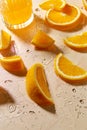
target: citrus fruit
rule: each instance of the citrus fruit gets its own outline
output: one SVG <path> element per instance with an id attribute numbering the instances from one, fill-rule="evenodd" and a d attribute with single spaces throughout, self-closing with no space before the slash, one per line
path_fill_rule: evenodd
<path id="1" fill-rule="evenodd" d="M 41 30 L 37 31 L 37 32 L 34 36 L 31 42 L 34 46 L 35 44 L 35 47 L 45 49 L 43 48 L 48 48 L 50 46 L 54 43 L 54 40 L 44 32 Z"/>
<path id="2" fill-rule="evenodd" d="M 46 21 L 48 25 L 50 25 L 55 28 L 61 30 L 69 30 L 74 28 L 81 23 L 82 17 L 83 16 L 80 10 L 77 6 L 73 5 L 70 5 L 66 4 L 66 5 L 63 9 L 62 11 L 57 11 L 53 9 L 48 10 L 46 14 Z"/>
<path id="3" fill-rule="evenodd" d="M 85 32 L 79 35 L 72 36 L 65 39 L 64 40 L 65 44 L 74 49 L 80 50 L 78 49 L 82 50 L 87 49 L 87 32 Z"/>
<path id="4" fill-rule="evenodd" d="M 8 71 L 13 72 L 20 72 L 24 70 L 24 65 L 22 60 L 20 56 L 11 56 L 9 57 L 5 57 L 0 59 L 0 64 L 1 62 L 2 67 Z"/>
<path id="5" fill-rule="evenodd" d="M 39 4 L 40 8 L 44 9 L 42 10 L 47 10 L 52 9 L 59 10 L 63 9 L 66 4 L 65 0 L 47 0 L 43 1 L 43 2 Z"/>
<path id="6" fill-rule="evenodd" d="M 85 8 L 87 11 L 87 0 L 82 0 Z"/>
<path id="7" fill-rule="evenodd" d="M 4 31 L 4 30 L 1 30 L 0 34 L 1 32 L 0 39 L 0 50 L 2 50 L 7 49 L 10 45 L 11 39 L 11 35 Z"/>
<path id="8" fill-rule="evenodd" d="M 60 77 L 66 81 L 75 82 L 80 81 L 78 82 L 82 81 L 87 80 L 87 71 L 86 71 L 80 67 L 76 65 L 62 54 L 61 52 L 59 55 L 57 55 L 54 61 L 54 67 L 56 74 L 60 76 Z"/>
<path id="9" fill-rule="evenodd" d="M 35 63 L 37 64 L 32 65 L 30 69 L 29 69 L 27 74 L 26 77 L 26 89 L 28 94 L 30 98 L 38 104 L 41 105 L 45 105 L 45 106 L 54 104 L 53 103 L 48 87 L 48 85 L 44 69 L 43 65 L 39 63 Z"/>

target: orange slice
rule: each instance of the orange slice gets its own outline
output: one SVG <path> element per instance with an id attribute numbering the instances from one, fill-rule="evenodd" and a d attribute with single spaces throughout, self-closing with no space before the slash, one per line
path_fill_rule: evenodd
<path id="1" fill-rule="evenodd" d="M 54 67 L 56 74 L 60 76 L 60 77 L 66 81 L 76 82 L 75 83 L 78 81 L 80 82 L 81 81 L 87 80 L 87 71 L 86 71 L 80 67 L 76 65 L 67 58 L 61 53 L 58 55 L 57 55 L 54 61 Z"/>
<path id="2" fill-rule="evenodd" d="M 1 30 L 0 43 L 0 50 L 2 50 L 6 49 L 10 46 L 11 38 L 10 34 L 9 34 L 3 30 Z"/>
<path id="3" fill-rule="evenodd" d="M 47 0 L 43 1 L 43 2 L 39 4 L 40 8 L 44 9 L 42 10 L 47 10 L 52 9 L 59 10 L 63 9 L 66 4 L 65 0 Z"/>
<path id="4" fill-rule="evenodd" d="M 49 47 L 50 46 L 54 43 L 54 40 L 44 32 L 40 30 L 39 30 L 35 35 L 32 40 L 31 42 L 34 46 L 35 44 L 35 47 L 44 49 Z"/>
<path id="5" fill-rule="evenodd" d="M 27 74 L 26 77 L 26 89 L 28 94 L 30 98 L 38 104 L 41 105 L 46 105 L 44 106 L 51 105 L 53 104 L 53 102 L 48 88 L 48 85 L 45 73 L 44 68 L 41 64 L 37 63 L 38 64 L 35 64 L 29 69 Z"/>
<path id="6" fill-rule="evenodd" d="M 87 0 L 82 0 L 85 8 L 87 11 Z"/>
<path id="7" fill-rule="evenodd" d="M 20 56 L 11 56 L 9 57 L 5 57 L 0 59 L 0 62 L 1 64 L 4 68 L 5 69 L 10 72 L 20 72 L 24 70 L 24 65 L 22 60 Z"/>
<path id="8" fill-rule="evenodd" d="M 69 37 L 65 39 L 64 40 L 65 44 L 74 49 L 81 50 L 87 49 L 87 32 L 82 33 L 81 35 L 77 35 Z"/>
<path id="9" fill-rule="evenodd" d="M 51 9 L 47 11 L 46 16 L 46 23 L 47 21 L 48 25 L 52 25 L 50 26 L 57 28 L 55 29 L 63 30 L 67 30 L 75 28 L 75 27 L 81 23 L 82 18 L 82 14 L 80 10 L 77 6 L 71 5 L 69 5 L 67 4 L 62 11 L 58 11 Z"/>

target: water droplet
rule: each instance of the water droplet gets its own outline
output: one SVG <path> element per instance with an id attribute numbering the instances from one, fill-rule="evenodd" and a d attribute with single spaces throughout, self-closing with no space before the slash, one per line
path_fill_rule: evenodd
<path id="1" fill-rule="evenodd" d="M 9 105 L 9 112 L 12 113 L 16 111 L 16 106 L 14 105 Z"/>

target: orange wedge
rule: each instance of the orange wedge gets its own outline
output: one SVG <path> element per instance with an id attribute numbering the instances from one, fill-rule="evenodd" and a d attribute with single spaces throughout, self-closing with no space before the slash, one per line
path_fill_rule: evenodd
<path id="1" fill-rule="evenodd" d="M 54 43 L 54 40 L 44 32 L 40 30 L 39 30 L 35 35 L 32 40 L 31 42 L 34 46 L 35 44 L 35 47 L 44 49 L 49 47 L 50 46 Z"/>
<path id="2" fill-rule="evenodd" d="M 26 89 L 28 94 L 30 98 L 38 104 L 41 105 L 46 105 L 44 106 L 51 105 L 53 104 L 53 102 L 48 88 L 48 85 L 45 73 L 44 68 L 41 64 L 37 63 L 38 64 L 35 64 L 29 69 L 27 74 L 26 77 Z"/>
<path id="3" fill-rule="evenodd" d="M 75 84 L 78 80 L 79 82 L 82 81 L 86 80 L 87 82 L 87 71 L 86 71 L 80 67 L 76 65 L 67 58 L 61 53 L 58 55 L 57 55 L 54 61 L 54 67 L 56 74 L 60 76 L 60 77 L 66 81 L 75 82 Z"/>
<path id="4" fill-rule="evenodd" d="M 44 10 L 54 9 L 60 11 L 58 10 L 62 10 L 66 4 L 65 0 L 47 0 L 43 1 L 43 2 L 39 4 L 40 8 L 42 8 Z"/>
<path id="5" fill-rule="evenodd" d="M 65 39 L 64 40 L 65 44 L 74 49 L 81 50 L 87 49 L 87 32 L 82 33 L 81 35 L 77 35 L 69 37 Z"/>
<path id="6" fill-rule="evenodd" d="M 82 0 L 85 8 L 87 11 L 87 0 Z"/>
<path id="7" fill-rule="evenodd" d="M 69 30 L 74 28 L 81 23 L 82 18 L 82 14 L 80 10 L 77 6 L 71 5 L 69 5 L 67 4 L 62 11 L 57 11 L 53 9 L 48 10 L 46 14 L 46 21 L 48 24 L 49 25 L 50 25 L 55 28 L 61 30 Z"/>
<path id="8" fill-rule="evenodd" d="M 3 68 L 10 72 L 20 72 L 24 70 L 24 65 L 22 60 L 20 56 L 11 56 L 9 57 L 5 57 L 0 59 L 0 62 Z"/>
<path id="9" fill-rule="evenodd" d="M 11 38 L 10 34 L 9 34 L 3 30 L 1 30 L 0 41 L 0 50 L 2 50 L 6 49 L 10 46 Z"/>

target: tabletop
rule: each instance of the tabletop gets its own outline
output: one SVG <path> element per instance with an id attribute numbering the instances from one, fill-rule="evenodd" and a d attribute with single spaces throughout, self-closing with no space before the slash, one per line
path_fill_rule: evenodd
<path id="1" fill-rule="evenodd" d="M 5 70 L 4 68 L 0 67 L 0 75 L 1 73 L 0 80 L 0 130 L 54 130 L 87 130 L 87 84 L 74 85 L 67 83 L 60 78 L 56 76 L 55 72 L 54 74 L 53 63 L 54 59 L 57 54 L 62 51 L 66 56 L 70 58 L 73 62 L 87 70 L 87 52 L 83 53 L 75 51 L 76 50 L 71 49 L 64 44 L 63 39 L 69 36 L 81 33 L 82 32 L 86 31 L 87 27 L 86 24 L 83 23 L 79 29 L 71 31 L 63 31 L 57 30 L 46 25 L 44 21 L 44 17 L 45 11 L 39 8 L 38 4 L 42 1 L 40 0 L 33 0 L 33 5 L 34 19 L 31 25 L 23 29 L 17 30 L 11 30 L 7 28 L 6 27 L 3 23 L 1 17 L 0 24 L 0 29 L 2 29 L 6 31 L 11 35 L 12 39 L 14 42 L 15 46 L 13 49 L 13 53 L 17 53 L 16 54 L 21 56 L 27 69 L 28 69 L 35 63 L 42 63 L 44 66 L 49 86 L 50 91 L 55 105 L 55 107 L 42 107 L 38 105 L 28 97 L 25 87 L 26 87 L 25 82 L 25 76 L 21 76 L 21 77 L 10 73 Z M 55 39 L 55 43 L 56 47 L 55 49 L 47 51 L 47 50 L 34 49 L 36 48 L 31 44 L 31 41 L 34 35 L 39 29 L 43 30 L 45 32 L 54 39 Z M 79 8 L 84 12 L 85 16 L 87 13 L 83 6 L 82 0 L 67 0 L 68 3 L 73 4 L 79 6 Z"/>

